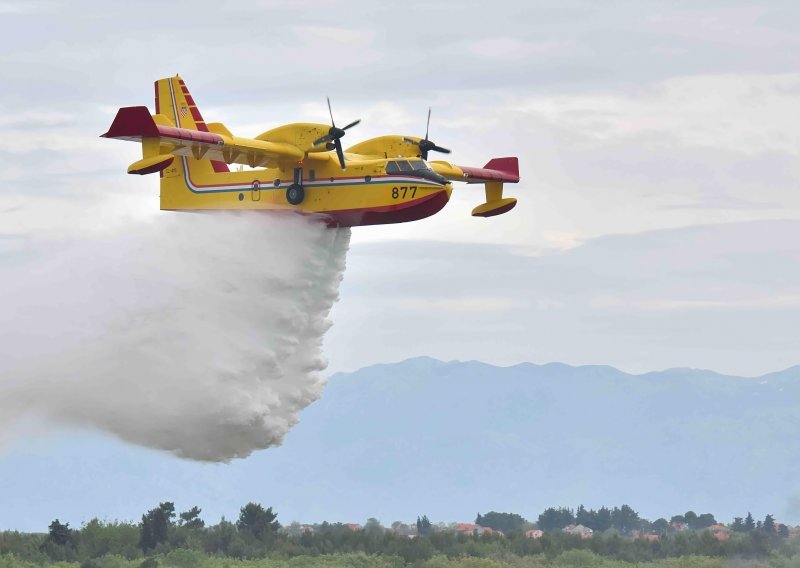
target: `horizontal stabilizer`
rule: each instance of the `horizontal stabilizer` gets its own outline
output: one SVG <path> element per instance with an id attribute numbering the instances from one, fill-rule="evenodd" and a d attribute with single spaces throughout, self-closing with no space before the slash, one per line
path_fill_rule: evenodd
<path id="1" fill-rule="evenodd" d="M 130 174 L 144 175 L 162 171 L 172 163 L 174 159 L 174 155 L 169 154 L 165 155 L 157 155 L 142 159 L 135 162 L 129 166 L 127 172 Z"/>
<path id="2" fill-rule="evenodd" d="M 151 138 L 159 137 L 159 130 L 157 125 L 146 106 L 137 106 L 133 107 L 125 107 L 119 109 L 108 131 L 100 137 L 130 140 L 139 140 L 143 138 Z"/>
<path id="3" fill-rule="evenodd" d="M 459 166 L 463 173 L 467 183 L 476 183 L 493 181 L 511 183 L 516 183 L 520 181 L 518 161 L 518 157 L 507 157 L 503 158 L 495 158 L 491 160 L 482 168 Z"/>

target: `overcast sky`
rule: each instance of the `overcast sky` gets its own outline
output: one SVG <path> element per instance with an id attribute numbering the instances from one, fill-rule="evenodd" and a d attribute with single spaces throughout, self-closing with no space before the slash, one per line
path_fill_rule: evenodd
<path id="1" fill-rule="evenodd" d="M 796 1 L 437 1 L 398 3 L 285 0 L 108 3 L 0 0 L 0 237 L 53 237 L 106 229 L 125 219 L 159 218 L 157 177 L 125 175 L 126 166 L 140 156 L 138 146 L 99 138 L 119 106 L 153 105 L 153 80 L 180 72 L 208 121 L 222 121 L 237 135 L 252 136 L 284 122 L 327 121 L 326 94 L 340 120 L 364 119 L 344 140 L 345 146 L 384 133 L 423 135 L 428 105 L 433 107 L 431 138 L 450 149 L 453 163 L 480 166 L 493 157 L 519 155 L 522 181 L 506 191 L 520 200 L 514 212 L 491 219 L 472 219 L 468 211 L 482 200 L 482 186 L 457 186 L 450 204 L 438 215 L 418 223 L 355 229 L 341 296 L 325 346 L 332 370 L 351 370 L 367 364 L 419 355 L 510 364 L 522 361 L 610 364 L 632 372 L 687 365 L 750 376 L 800 363 L 800 7 Z"/>
<path id="2" fill-rule="evenodd" d="M 0 92 L 0 234 L 58 235 L 110 227 L 123 218 L 158 218 L 158 180 L 123 173 L 140 151 L 135 145 L 100 139 L 118 106 L 152 104 L 152 80 L 180 71 L 209 121 L 224 121 L 237 135 L 252 136 L 275 125 L 301 120 L 326 121 L 325 96 L 330 95 L 340 120 L 363 119 L 362 125 L 348 133 L 347 144 L 388 132 L 422 135 L 427 106 L 434 106 L 431 137 L 451 149 L 454 163 L 480 166 L 494 156 L 519 155 L 523 181 L 507 191 L 520 199 L 513 213 L 489 220 L 470 218 L 469 210 L 481 201 L 482 186 L 459 186 L 444 212 L 420 223 L 356 229 L 342 297 L 327 346 L 333 370 L 420 354 L 511 363 L 523 360 L 608 363 L 634 371 L 688 364 L 733 373 L 758 373 L 797 363 L 800 284 L 796 271 L 800 225 L 783 222 L 800 218 L 800 56 L 800 10 L 795 2 L 495 2 L 431 1 L 399 6 L 378 3 L 263 0 L 249 3 L 143 2 L 124 7 L 118 4 L 0 1 L 0 68 L 5 86 Z M 420 328 L 411 311 L 393 311 L 410 301 L 443 326 Z M 420 337 L 418 343 L 375 342 L 375 336 Z M 515 267 L 513 276 L 490 271 L 502 258 Z"/>

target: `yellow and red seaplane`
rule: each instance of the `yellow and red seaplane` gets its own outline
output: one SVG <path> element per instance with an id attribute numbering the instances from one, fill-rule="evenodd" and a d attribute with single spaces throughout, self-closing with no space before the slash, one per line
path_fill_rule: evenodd
<path id="1" fill-rule="evenodd" d="M 503 184 L 519 182 L 518 159 L 513 157 L 491 159 L 483 168 L 459 166 L 443 161 L 428 161 L 429 152 L 451 153 L 429 140 L 427 127 L 425 138 L 395 135 L 384 136 L 361 142 L 343 151 L 341 139 L 359 120 L 340 128 L 336 126 L 328 99 L 331 124 L 295 123 L 272 129 L 251 139 L 235 136 L 221 123 L 206 123 L 183 80 L 177 76 L 155 81 L 155 115 L 144 106 L 120 108 L 105 137 L 141 142 L 143 158 L 128 166 L 128 174 L 160 173 L 160 208 L 174 211 L 255 210 L 263 211 L 290 210 L 321 216 L 331 226 L 354 226 L 405 222 L 425 218 L 441 210 L 450 198 L 453 181 L 485 184 L 486 201 L 472 210 L 472 216 L 489 217 L 510 211 L 516 204 L 516 199 L 503 196 Z M 230 171 L 229 164 L 253 167 Z"/>

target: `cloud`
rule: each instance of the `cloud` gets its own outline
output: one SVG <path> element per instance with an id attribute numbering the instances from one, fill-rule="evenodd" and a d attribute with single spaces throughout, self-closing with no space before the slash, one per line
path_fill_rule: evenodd
<path id="1" fill-rule="evenodd" d="M 568 48 L 568 44 L 556 41 L 548 41 L 539 43 L 524 41 L 510 37 L 497 37 L 479 40 L 470 44 L 468 48 L 469 52 L 481 58 L 492 59 L 520 59 L 528 57 L 545 55 Z"/>
<path id="2" fill-rule="evenodd" d="M 634 372 L 682 365 L 752 375 L 797 364 L 797 323 L 800 313 L 800 221 L 763 221 L 679 228 L 589 239 L 574 248 L 535 255 L 519 254 L 519 247 L 486 244 L 419 241 L 356 243 L 351 250 L 342 297 L 359 299 L 335 309 L 336 326 L 326 340 L 334 369 L 351 369 L 372 362 L 400 359 L 422 353 L 444 359 L 482 359 L 501 364 L 559 361 L 575 364 L 609 364 Z M 501 311 L 470 309 L 489 297 L 489 305 Z M 354 344 L 361 346 L 357 354 L 347 347 Z M 462 298 L 477 302 L 461 304 Z"/>
<path id="3" fill-rule="evenodd" d="M 413 297 L 398 300 L 399 306 L 408 310 L 428 312 L 434 311 L 443 312 L 501 312 L 513 308 L 515 304 L 514 299 L 499 297 L 465 297 L 443 298 Z"/>
<path id="4" fill-rule="evenodd" d="M 797 105 L 800 74 L 762 75 L 735 75 L 729 74 L 676 77 L 637 91 L 587 95 L 536 96 L 521 100 L 514 106 L 523 112 L 536 114 L 552 123 L 582 133 L 585 141 L 630 138 L 640 134 L 658 133 L 687 146 L 719 148 L 749 154 L 767 151 L 780 151 L 797 153 L 798 143 L 797 129 L 800 125 L 800 119 L 790 110 Z"/>
<path id="5" fill-rule="evenodd" d="M 780 296 L 741 298 L 723 300 L 710 298 L 706 299 L 682 299 L 674 298 L 652 299 L 639 299 L 633 300 L 624 297 L 606 296 L 599 296 L 591 300 L 590 304 L 592 308 L 596 309 L 656 311 L 709 310 L 747 310 L 792 309 L 800 309 L 800 295 L 785 295 Z"/>
<path id="6" fill-rule="evenodd" d="M 719 7 L 712 9 L 675 10 L 671 12 L 653 14 L 647 18 L 647 27 L 654 32 L 682 37 L 704 43 L 728 45 L 750 48 L 775 48 L 798 44 L 798 35 L 763 23 L 775 8 L 768 6 Z"/>

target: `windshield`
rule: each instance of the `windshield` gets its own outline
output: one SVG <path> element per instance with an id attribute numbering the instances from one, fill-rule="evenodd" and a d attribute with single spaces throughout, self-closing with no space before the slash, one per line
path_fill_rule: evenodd
<path id="1" fill-rule="evenodd" d="M 386 162 L 386 172 L 390 174 L 397 173 L 408 173 L 416 171 L 422 171 L 431 170 L 423 160 L 416 159 L 414 160 L 394 160 Z"/>

